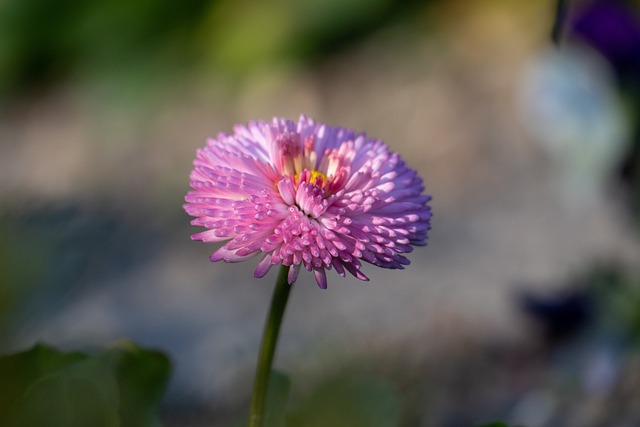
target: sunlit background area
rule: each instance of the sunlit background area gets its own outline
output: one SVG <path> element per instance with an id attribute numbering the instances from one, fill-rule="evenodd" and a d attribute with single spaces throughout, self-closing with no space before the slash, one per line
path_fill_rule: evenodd
<path id="1" fill-rule="evenodd" d="M 640 422 L 640 26 L 640 2 L 616 0 L 568 1 L 554 45 L 551 32 L 557 19 L 557 1 L 459 0 L 277 0 L 260 2 L 253 0 L 100 0 L 90 1 L 6 0 L 0 3 L 0 354 L 20 351 L 41 342 L 63 350 L 97 351 L 124 339 L 164 352 L 174 366 L 160 413 L 165 426 L 239 426 L 247 410 L 256 355 L 276 272 L 254 280 L 255 260 L 236 264 L 210 263 L 208 257 L 219 245 L 190 241 L 196 231 L 182 207 L 195 152 L 209 137 L 232 132 L 234 124 L 280 116 L 296 120 L 302 114 L 331 125 L 351 128 L 384 141 L 422 175 L 434 214 L 428 246 L 414 250 L 406 271 L 389 271 L 366 265 L 367 283 L 329 273 L 329 289 L 319 290 L 311 274 L 302 274 L 293 288 L 275 365 L 292 376 L 292 400 L 302 401 L 326 382 L 355 375 L 389 386 L 398 398 L 390 404 L 401 427 L 466 427 L 497 419 L 528 427 L 632 427 Z"/>

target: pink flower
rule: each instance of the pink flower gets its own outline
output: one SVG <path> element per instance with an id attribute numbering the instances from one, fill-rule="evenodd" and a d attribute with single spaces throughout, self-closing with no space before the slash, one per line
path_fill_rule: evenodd
<path id="1" fill-rule="evenodd" d="M 288 283 L 295 282 L 301 266 L 314 273 L 318 286 L 327 287 L 326 270 L 334 269 L 344 277 L 345 270 L 361 280 L 369 280 L 361 271 L 363 261 L 385 268 L 401 269 L 410 262 L 403 254 L 411 252 L 414 246 L 425 245 L 432 211 L 427 204 L 431 197 L 423 194 L 424 186 L 416 171 L 408 167 L 397 153 L 390 152 L 384 143 L 346 129 L 326 125 L 301 116 L 298 122 L 275 117 L 271 123 L 259 121 L 235 127 L 233 135 L 221 134 L 198 151 L 190 177 L 192 190 L 186 195 L 184 209 L 194 218 L 190 224 L 208 229 L 192 236 L 193 240 L 208 242 L 229 241 L 212 255 L 210 261 L 238 262 L 258 255 L 262 258 L 255 271 L 255 277 L 263 277 L 274 264 L 290 266 Z"/>

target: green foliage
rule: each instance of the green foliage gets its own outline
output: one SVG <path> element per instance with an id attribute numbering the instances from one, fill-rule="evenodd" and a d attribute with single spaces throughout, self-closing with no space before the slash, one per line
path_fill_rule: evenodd
<path id="1" fill-rule="evenodd" d="M 287 375 L 277 371 L 273 371 L 270 378 L 264 427 L 396 427 L 400 426 L 401 414 L 401 404 L 399 398 L 390 385 L 383 381 L 375 378 L 359 376 L 353 376 L 337 378 L 320 385 L 305 399 L 294 404 L 289 403 L 291 380 Z"/>
<path id="2" fill-rule="evenodd" d="M 4 415 L 0 421 L 2 427 L 45 426 L 54 427 L 152 427 L 160 424 L 156 412 L 165 389 L 171 369 L 169 360 L 162 353 L 142 349 L 130 344 L 107 350 L 92 356 L 77 352 L 64 353 L 47 346 L 39 344 L 27 351 L 0 357 L 0 413 Z"/>
<path id="3" fill-rule="evenodd" d="M 291 427 L 321 427 L 325 426 L 342 427 L 394 427 L 400 424 L 401 407 L 399 399 L 389 385 L 379 379 L 360 377 L 348 377 L 332 381 L 320 387 L 289 416 L 287 424 Z"/>
<path id="4" fill-rule="evenodd" d="M 416 15 L 413 11 L 424 3 L 413 0 L 394 2 L 390 0 L 275 0 L 268 2 L 252 0 L 194 0 L 186 2 L 171 0 L 95 0 L 87 3 L 70 0 L 2 0 L 0 4 L 0 101 L 22 94 L 39 86 L 71 79 L 95 83 L 113 90 L 123 86 L 120 96 L 139 90 L 147 84 L 162 84 L 176 74 L 187 75 L 203 66 L 205 74 L 220 73 L 228 77 L 259 71 L 265 67 L 291 62 L 310 62 L 360 39 L 400 17 Z"/>
<path id="5" fill-rule="evenodd" d="M 360 376 L 349 376 L 337 378 L 320 385 L 305 399 L 295 404 L 288 404 L 291 388 L 291 379 L 279 371 L 273 371 L 270 379 L 265 421 L 264 427 L 397 427 L 401 425 L 401 403 L 399 397 L 389 384 L 382 380 L 376 378 Z M 505 423 L 496 421 L 491 423 L 480 425 L 476 427 L 511 427 Z"/>
<path id="6" fill-rule="evenodd" d="M 283 373 L 273 370 L 270 375 L 269 386 L 266 406 L 265 423 L 265 427 L 286 427 L 286 408 L 290 392 L 291 385 L 291 381 L 289 377 Z"/>
<path id="7" fill-rule="evenodd" d="M 194 28 L 211 1 L 201 0 L 178 2 L 171 0 L 98 0 L 90 2 L 80 2 L 72 0 L 5 0 L 0 3 L 0 97 L 20 92 L 33 86 L 89 72 L 92 79 L 105 72 L 117 76 L 147 63 L 162 63 L 164 67 L 190 60 L 190 49 Z M 158 73 L 157 69 L 148 73 L 154 75 Z"/>
<path id="8" fill-rule="evenodd" d="M 387 0 L 307 0 L 303 1 L 287 0 L 275 0 L 267 3 L 250 0 L 220 0 L 212 7 L 202 28 L 200 41 L 205 58 L 216 70 L 234 74 L 248 72 L 281 62 L 311 60 L 331 52 L 389 23 L 390 17 L 405 7 L 400 3 Z"/>
<path id="9" fill-rule="evenodd" d="M 636 275 L 628 272 L 620 266 L 603 264 L 596 266 L 593 270 L 589 271 L 585 280 L 588 284 L 588 288 L 594 292 L 599 307 L 604 315 L 604 321 L 607 325 L 619 331 L 635 345 L 640 345 L 640 278 Z"/>

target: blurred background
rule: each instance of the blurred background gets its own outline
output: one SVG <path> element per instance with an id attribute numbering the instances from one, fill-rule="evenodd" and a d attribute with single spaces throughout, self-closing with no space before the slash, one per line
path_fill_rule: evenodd
<path id="1" fill-rule="evenodd" d="M 550 41 L 558 6 L 555 1 L 517 2 L 502 0 L 275 0 L 267 2 L 248 0 L 100 0 L 92 1 L 3 0 L 0 5 L 0 350 L 7 354 L 43 341 L 63 349 L 97 350 L 123 337 L 167 353 L 175 369 L 162 410 L 165 426 L 234 425 L 246 412 L 258 343 L 276 271 L 260 281 L 253 279 L 254 262 L 212 265 L 207 258 L 218 246 L 190 241 L 189 217 L 181 210 L 195 149 L 220 132 L 231 132 L 233 124 L 279 116 L 295 119 L 302 113 L 329 124 L 352 128 L 384 141 L 423 176 L 435 212 L 429 245 L 412 253 L 407 271 L 386 271 L 367 266 L 368 284 L 329 274 L 329 290 L 319 290 L 310 276 L 300 275 L 285 320 L 276 366 L 294 376 L 294 395 L 305 396 L 313 386 L 348 371 L 381 378 L 400 395 L 401 426 L 463 427 L 496 419 L 532 427 L 638 426 L 640 419 L 637 397 L 640 392 L 640 149 L 640 1 L 574 1 L 566 3 L 557 47 Z"/>

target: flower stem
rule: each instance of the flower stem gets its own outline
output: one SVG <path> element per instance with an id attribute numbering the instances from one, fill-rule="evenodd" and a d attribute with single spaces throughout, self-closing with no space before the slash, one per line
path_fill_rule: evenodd
<path id="1" fill-rule="evenodd" d="M 276 283 L 264 329 L 256 368 L 248 427 L 262 427 L 264 421 L 268 387 L 271 370 L 281 324 L 292 285 L 288 285 L 288 272 L 289 268 L 281 265 L 280 270 Z"/>

